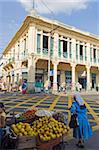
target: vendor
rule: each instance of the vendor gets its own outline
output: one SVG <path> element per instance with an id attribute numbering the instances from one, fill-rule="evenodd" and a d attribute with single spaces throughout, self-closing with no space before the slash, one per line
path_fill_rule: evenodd
<path id="1" fill-rule="evenodd" d="M 2 129 L 5 127 L 6 121 L 6 117 L 5 108 L 3 103 L 0 103 L 0 146 L 1 148 L 1 144 L 3 131 Z"/>

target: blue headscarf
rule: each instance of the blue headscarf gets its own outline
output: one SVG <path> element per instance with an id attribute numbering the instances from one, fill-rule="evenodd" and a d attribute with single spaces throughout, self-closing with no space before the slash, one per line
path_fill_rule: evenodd
<path id="1" fill-rule="evenodd" d="M 84 101 L 82 97 L 81 98 L 80 94 L 76 93 L 78 94 L 74 94 L 75 101 L 79 103 L 78 104 L 81 106 L 84 105 Z"/>

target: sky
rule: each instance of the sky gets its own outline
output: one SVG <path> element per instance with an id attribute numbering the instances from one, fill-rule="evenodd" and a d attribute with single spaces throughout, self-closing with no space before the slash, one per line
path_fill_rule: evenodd
<path id="1" fill-rule="evenodd" d="M 98 36 L 99 36 L 99 0 L 53 0 L 35 0 L 35 8 L 38 14 L 42 16 L 48 17 L 48 18 L 57 20 L 65 24 L 73 26 L 81 30 L 89 32 Z M 33 0 L 0 0 L 0 53 L 1 55 L 4 49 L 15 34 L 17 32 L 25 18 L 29 13 L 33 6 Z"/>

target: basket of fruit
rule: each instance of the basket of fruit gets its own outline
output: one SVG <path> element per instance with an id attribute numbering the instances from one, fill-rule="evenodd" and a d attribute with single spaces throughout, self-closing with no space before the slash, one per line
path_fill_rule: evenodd
<path id="1" fill-rule="evenodd" d="M 18 143 L 17 145 L 17 149 L 22 149 L 31 148 L 35 148 L 36 146 L 36 138 L 35 133 L 34 133 L 32 128 L 31 127 L 28 123 L 24 123 L 20 122 L 21 123 L 13 124 L 11 127 L 12 131 L 13 129 L 14 134 L 16 134 Z"/>
<path id="2" fill-rule="evenodd" d="M 37 148 L 41 150 L 45 150 L 46 149 L 48 150 L 48 148 L 52 148 L 54 146 L 58 144 L 62 141 L 63 136 L 67 134 L 68 132 L 68 127 L 63 123 L 59 122 L 53 118 L 52 117 L 44 116 L 46 117 L 38 118 L 40 119 L 34 122 L 33 123 L 32 128 L 37 137 Z"/>
<path id="3" fill-rule="evenodd" d="M 37 108 L 33 108 L 33 109 L 26 110 L 25 112 L 19 115 L 18 114 L 18 118 L 16 115 L 16 123 L 21 122 L 29 123 L 33 122 L 36 118 L 35 114 L 38 109 Z"/>

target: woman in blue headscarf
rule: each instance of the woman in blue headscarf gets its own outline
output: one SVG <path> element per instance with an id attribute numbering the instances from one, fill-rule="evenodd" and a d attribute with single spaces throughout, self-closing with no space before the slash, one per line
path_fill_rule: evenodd
<path id="1" fill-rule="evenodd" d="M 92 136 L 92 130 L 90 126 L 90 124 L 87 117 L 87 111 L 86 107 L 84 103 L 84 101 L 80 95 L 79 94 L 75 94 L 74 97 L 74 102 L 73 102 L 71 107 L 70 109 L 71 113 L 76 114 L 77 114 L 78 126 L 78 127 L 73 129 L 73 138 L 74 136 L 77 140 L 78 138 L 78 141 L 77 146 L 83 148 L 84 146 L 84 140 L 86 140 L 90 137 Z"/>
<path id="2" fill-rule="evenodd" d="M 24 80 L 22 86 L 22 94 L 26 94 L 27 86 L 27 82 L 28 81 Z"/>

